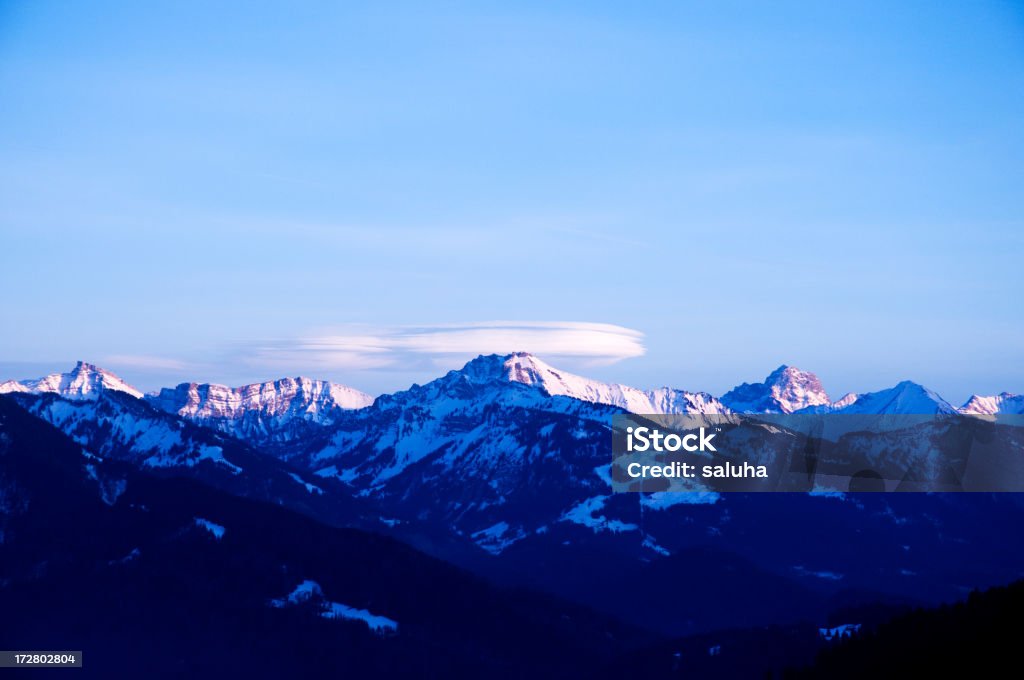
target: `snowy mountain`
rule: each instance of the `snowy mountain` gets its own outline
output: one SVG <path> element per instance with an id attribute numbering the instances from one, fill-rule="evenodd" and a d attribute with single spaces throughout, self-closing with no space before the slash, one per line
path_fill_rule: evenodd
<path id="1" fill-rule="evenodd" d="M 849 394 L 832 403 L 816 375 L 783 364 L 760 383 L 742 383 L 718 399 L 705 392 L 693 392 L 667 387 L 645 390 L 625 385 L 601 382 L 558 370 L 529 353 L 481 356 L 457 372 L 468 383 L 518 384 L 532 389 L 535 394 L 618 408 L 637 414 L 738 413 L 892 413 L 896 414 L 967 413 L 1021 413 L 1024 409 L 1024 395 L 974 396 L 958 410 L 931 390 L 907 380 L 890 389 L 862 394 Z M 338 383 L 301 377 L 282 379 L 232 388 L 224 385 L 188 382 L 146 396 L 114 374 L 81 360 L 71 371 L 23 381 L 10 380 L 0 383 L 0 393 L 56 394 L 70 400 L 94 400 L 104 390 L 121 392 L 145 400 L 157 409 L 257 444 L 280 447 L 303 437 L 315 436 L 322 427 L 333 425 L 344 412 L 369 407 L 375 400 L 369 395 Z"/>
<path id="2" fill-rule="evenodd" d="M 103 504 L 132 493 L 132 481 L 105 471 L 105 463 L 122 462 L 149 476 L 189 478 L 238 496 L 285 507 L 333 524 L 352 524 L 390 535 L 485 576 L 538 587 L 673 634 L 745 623 L 753 625 L 775 621 L 781 612 L 797 617 L 812 613 L 820 593 L 891 590 L 923 598 L 951 596 L 976 563 L 984 565 L 984 578 L 1001 580 L 1024 562 L 1002 558 L 1005 540 L 1024 512 L 1013 494 L 818 494 L 612 493 L 609 476 L 611 419 L 626 409 L 649 412 L 724 412 L 727 405 L 707 396 L 666 389 L 650 391 L 601 383 L 562 372 L 527 354 L 481 356 L 429 383 L 381 397 L 360 409 L 343 409 L 327 384 L 280 381 L 238 390 L 187 384 L 143 400 L 115 389 L 93 389 L 91 399 L 68 399 L 55 394 L 16 394 L 1 398 L 56 427 L 82 447 L 85 464 L 95 466 Z M 782 367 L 763 384 L 733 389 L 729 401 L 759 410 L 920 413 L 950 412 L 949 404 L 913 382 L 831 403 L 812 374 Z M 864 451 L 869 464 L 926 442 L 902 442 L 893 436 Z M 662 587 L 668 576 L 711 586 L 667 595 Z M 624 582 L 652 585 L 641 599 L 619 587 Z M 217 517 L 200 512 L 193 514 L 229 528 L 224 543 L 238 532 Z M 718 594 L 739 583 L 748 589 L 725 602 Z M 308 575 L 303 575 L 271 596 L 281 599 Z M 835 529 L 856 526 L 855 534 Z M 389 613 L 366 604 L 367 611 Z"/>
<path id="3" fill-rule="evenodd" d="M 466 534 L 482 529 L 478 515 L 489 508 L 523 496 L 517 492 L 530 485 L 552 488 L 546 500 L 552 513 L 560 512 L 576 486 L 603 488 L 607 485 L 593 469 L 608 462 L 607 442 L 611 416 L 622 411 L 617 407 L 548 392 L 573 392 L 595 398 L 602 397 L 601 385 L 556 372 L 529 355 L 480 356 L 463 367 L 423 386 L 380 397 L 370 407 L 343 413 L 324 436 L 297 449 L 288 460 L 322 478 L 335 478 L 377 498 L 394 498 L 410 511 L 423 515 L 436 513 L 464 527 Z M 475 499 L 470 505 L 452 498 Z M 566 474 L 577 482 L 566 486 Z"/>
<path id="4" fill-rule="evenodd" d="M 902 381 L 893 388 L 864 394 L 851 394 L 832 404 L 810 407 L 800 412 L 813 413 L 878 414 L 924 415 L 956 413 L 958 410 L 933 391 L 911 381 Z"/>
<path id="5" fill-rule="evenodd" d="M 112 459 L 100 460 L 54 428 L 29 414 L 12 397 L 0 397 L 0 612 L 0 638 L 28 649 L 34 639 L 76 639 L 90 652 L 90 675 L 97 677 L 273 677 L 358 677 L 537 678 L 592 677 L 614 656 L 649 640 L 652 633 L 630 628 L 580 606 L 545 595 L 503 589 L 380 534 L 331 526 L 279 506 L 224 492 L 180 475 L 158 476 Z M 187 648 L 190 668 L 166 659 Z M 53 397 L 22 397 L 28 401 Z"/>
<path id="6" fill-rule="evenodd" d="M 84 456 L 97 465 L 105 461 L 117 461 L 151 474 L 193 478 L 211 486 L 235 494 L 272 502 L 332 523 L 357 523 L 361 521 L 349 489 L 334 480 L 323 480 L 295 469 L 277 458 L 235 438 L 156 409 L 143 400 L 117 390 L 99 390 L 92 399 L 71 400 L 49 393 L 38 395 L 20 393 L 4 396 L 35 417 L 55 427 L 81 447 Z M 108 484 L 117 485 L 118 480 L 106 480 Z"/>
<path id="7" fill-rule="evenodd" d="M 829 404 L 830 400 L 816 375 L 793 367 L 782 365 L 770 374 L 763 383 L 743 383 L 721 397 L 721 402 L 733 412 L 758 413 L 791 413 L 805 408 Z"/>
<path id="8" fill-rule="evenodd" d="M 462 370 L 470 372 L 481 370 L 486 374 L 486 379 L 498 378 L 537 387 L 550 396 L 564 396 L 590 403 L 615 406 L 634 413 L 643 414 L 727 413 L 728 409 L 718 400 L 704 392 L 693 393 L 666 387 L 654 390 L 643 390 L 619 384 L 608 384 L 592 380 L 555 369 L 531 354 L 525 353 L 515 353 L 504 357 L 493 355 L 479 366 L 473 362 Z"/>
<path id="9" fill-rule="evenodd" d="M 143 468 L 167 468 L 190 467 L 205 463 L 233 474 L 239 474 L 243 469 L 224 455 L 225 438 L 205 429 L 193 427 L 146 406 L 143 402 L 118 394 L 99 391 L 90 400 L 70 400 L 44 395 L 40 398 L 19 396 L 19 403 L 31 413 L 61 430 L 92 454 L 102 458 L 109 457 L 134 463 Z"/>
<path id="10" fill-rule="evenodd" d="M 258 444 L 287 442 L 305 434 L 305 424 L 326 425 L 332 424 L 341 410 L 364 408 L 373 402 L 373 397 L 347 386 L 320 380 L 298 377 L 248 385 L 235 388 L 214 384 L 183 383 L 174 388 L 164 388 L 159 393 L 146 396 L 146 400 L 160 410 L 178 415 L 192 421 Z"/>
<path id="11" fill-rule="evenodd" d="M 612 416 L 625 410 L 643 413 L 726 412 L 721 401 L 675 390 L 651 391 L 601 383 L 560 371 L 528 354 L 478 356 L 463 367 L 425 385 L 381 397 L 365 409 L 345 412 L 316 436 L 290 445 L 283 457 L 316 478 L 338 480 L 350 486 L 356 495 L 376 499 L 394 524 L 410 526 L 442 526 L 496 556 L 560 527 L 559 534 L 574 529 L 612 535 L 633 544 L 627 551 L 642 554 L 673 549 L 670 540 L 646 540 L 636 513 L 643 508 L 656 509 L 667 516 L 679 511 L 692 515 L 692 505 L 717 504 L 719 496 L 713 493 L 676 494 L 645 499 L 642 507 L 631 496 L 610 494 L 608 437 Z M 749 411 L 922 414 L 955 412 L 951 406 L 934 393 L 909 381 L 879 392 L 848 396 L 831 404 L 815 375 L 785 366 L 772 373 L 764 384 L 739 386 L 723 400 Z"/>
<path id="12" fill-rule="evenodd" d="M 380 397 L 370 407 L 339 415 L 329 436 L 300 449 L 299 457 L 323 476 L 335 476 L 360 488 L 379 487 L 423 460 L 474 479 L 488 478 L 495 502 L 503 493 L 493 471 L 473 477 L 463 459 L 471 460 L 475 466 L 500 467 L 505 471 L 521 471 L 529 458 L 553 454 L 554 443 L 563 447 L 562 461 L 579 460 L 586 454 L 589 467 L 579 473 L 595 479 L 592 466 L 607 463 L 606 441 L 612 415 L 627 410 L 643 413 L 723 413 L 727 410 L 710 395 L 668 389 L 648 391 L 597 382 L 554 369 L 528 353 L 514 354 L 481 356 L 427 385 Z"/>
<path id="13" fill-rule="evenodd" d="M 104 390 L 112 390 L 126 393 L 136 398 L 142 398 L 142 393 L 112 373 L 80 360 L 72 371 L 65 373 L 54 373 L 39 379 L 19 381 L 10 380 L 0 383 L 0 393 L 28 393 L 37 394 L 52 393 L 68 399 L 77 400 L 89 400 L 96 399 L 98 394 Z"/>
<path id="14" fill-rule="evenodd" d="M 501 556 L 509 547 L 533 538 L 577 535 L 586 538 L 605 532 L 614 543 L 622 537 L 629 544 L 621 549 L 627 560 L 657 552 L 656 544 L 645 545 L 634 518 L 619 521 L 612 506 L 621 502 L 634 513 L 639 509 L 637 496 L 609 500 L 611 451 L 609 445 L 612 416 L 624 410 L 618 406 L 578 398 L 613 400 L 623 392 L 560 372 L 526 354 L 481 356 L 427 384 L 379 398 L 368 408 L 346 412 L 319 438 L 293 448 L 287 461 L 317 478 L 345 482 L 357 497 L 374 499 L 392 532 L 411 541 L 430 533 L 468 542 L 474 550 Z M 638 408 L 649 411 L 652 403 L 644 400 Z"/>
<path id="15" fill-rule="evenodd" d="M 1024 395 L 1017 395 L 1004 392 L 996 396 L 986 396 L 974 395 L 958 410 L 962 413 L 967 414 L 989 415 L 1004 414 L 1024 414 Z"/>
<path id="16" fill-rule="evenodd" d="M 979 537 L 974 518 L 1002 512 L 1021 517 L 1013 499 L 963 493 L 955 497 L 917 494 L 722 494 L 711 492 L 634 494 L 611 492 L 609 431 L 612 417 L 624 410 L 617 399 L 633 392 L 567 375 L 526 354 L 483 356 L 427 384 L 378 398 L 370 407 L 345 413 L 318 438 L 293 447 L 287 461 L 313 478 L 346 483 L 355 497 L 374 501 L 380 513 L 383 531 L 485 575 L 555 592 L 659 629 L 683 632 L 732 622 L 741 614 L 750 623 L 767 620 L 749 612 L 789 612 L 795 617 L 820 591 L 898 589 L 924 597 L 934 592 L 952 593 L 955 586 L 935 565 L 972 564 L 962 545 L 994 556 L 1001 540 L 994 531 Z M 723 603 L 715 588 L 669 595 L 659 586 L 641 598 L 620 588 L 622 582 L 662 584 L 673 578 L 734 588 L 738 581 L 750 586 L 743 596 Z M 802 396 L 773 381 L 788 408 L 823 396 L 809 388 L 810 380 L 794 380 L 806 388 Z M 877 403 L 919 411 L 922 406 L 907 399 L 915 390 Z M 877 402 L 873 395 L 862 395 L 861 408 Z M 835 530 L 844 526 L 858 526 L 857 534 Z M 650 411 L 650 401 L 641 401 L 638 410 Z"/>

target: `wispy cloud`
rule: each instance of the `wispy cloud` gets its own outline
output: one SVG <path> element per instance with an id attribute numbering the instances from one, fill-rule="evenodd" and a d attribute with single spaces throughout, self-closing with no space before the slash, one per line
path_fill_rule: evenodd
<path id="1" fill-rule="evenodd" d="M 527 351 L 553 360 L 568 359 L 587 364 L 608 364 L 645 354 L 642 332 L 611 324 L 581 322 L 493 321 L 423 326 L 347 326 L 259 347 L 250 360 L 266 366 L 298 366 L 356 370 L 421 368 L 424 364 L 446 365 L 454 360 L 482 354 Z"/>

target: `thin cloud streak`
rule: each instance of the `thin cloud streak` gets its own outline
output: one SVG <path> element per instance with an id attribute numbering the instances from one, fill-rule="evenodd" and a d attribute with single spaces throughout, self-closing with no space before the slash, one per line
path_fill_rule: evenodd
<path id="1" fill-rule="evenodd" d="M 590 365 L 606 365 L 645 354 L 643 334 L 635 330 L 611 324 L 580 322 L 492 321 L 424 326 L 401 326 L 379 327 L 349 326 L 305 337 L 260 347 L 251 357 L 252 363 L 277 366 L 300 365 L 331 369 L 363 370 L 386 369 L 395 370 L 449 362 L 456 358 L 487 354 L 505 354 L 518 351 L 526 351 L 546 358 L 575 360 Z"/>

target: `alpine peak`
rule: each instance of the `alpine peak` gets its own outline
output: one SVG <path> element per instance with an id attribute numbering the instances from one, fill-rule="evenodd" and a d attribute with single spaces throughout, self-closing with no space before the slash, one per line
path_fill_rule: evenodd
<path id="1" fill-rule="evenodd" d="M 46 393 L 53 393 L 68 399 L 89 400 L 96 399 L 101 392 L 108 390 L 127 393 L 136 398 L 142 398 L 142 393 L 113 373 L 85 361 L 78 361 L 71 371 L 64 373 L 53 373 L 38 379 L 17 381 L 11 380 L 0 383 L 0 393 L 18 392 L 39 394 Z"/>
<path id="2" fill-rule="evenodd" d="M 818 406 L 808 409 L 812 413 L 888 414 L 921 415 L 954 413 L 956 410 L 937 393 L 915 382 L 904 380 L 893 387 L 875 392 L 860 394 L 848 394 L 842 399 L 829 405 Z"/>
<path id="3" fill-rule="evenodd" d="M 816 374 L 786 365 L 781 365 L 767 377 L 763 383 L 743 383 L 724 395 L 721 401 L 732 410 L 739 412 L 776 412 L 789 413 L 809 407 L 828 405 L 830 400 Z"/>
<path id="4" fill-rule="evenodd" d="M 1007 414 L 1024 414 L 1024 395 L 1013 394 L 1008 392 L 1004 392 L 996 396 L 972 395 L 968 401 L 958 410 L 962 413 L 984 415 Z"/>
<path id="5" fill-rule="evenodd" d="M 201 422 L 216 421 L 227 430 L 232 430 L 223 421 L 237 421 L 252 413 L 261 418 L 290 419 L 294 417 L 313 422 L 329 421 L 334 409 L 357 409 L 369 405 L 374 400 L 371 396 L 341 384 L 301 377 L 296 377 L 246 385 L 234 388 L 219 384 L 182 383 L 174 388 L 164 388 L 158 393 L 146 397 L 158 409 Z"/>
<path id="6" fill-rule="evenodd" d="M 587 402 L 619 407 L 634 413 L 660 414 L 689 413 L 724 413 L 728 411 L 717 399 L 703 392 L 693 393 L 664 387 L 656 390 L 643 390 L 625 385 L 596 381 L 555 368 L 530 353 L 517 352 L 505 355 L 482 355 L 470 361 L 462 370 L 450 373 L 474 384 L 501 383 L 514 383 L 536 388 L 548 397 L 568 397 Z"/>

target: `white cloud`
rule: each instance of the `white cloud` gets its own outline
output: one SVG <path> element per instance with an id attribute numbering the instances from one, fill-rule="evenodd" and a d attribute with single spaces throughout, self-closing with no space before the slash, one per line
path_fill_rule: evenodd
<path id="1" fill-rule="evenodd" d="M 578 322 L 494 321 L 424 326 L 394 326 L 386 327 L 348 326 L 258 348 L 253 360 L 257 364 L 286 367 L 305 366 L 326 369 L 402 369 L 427 363 L 441 365 L 451 364 L 453 360 L 468 358 L 481 354 L 505 354 L 517 351 L 526 351 L 551 360 L 567 359 L 588 364 L 608 364 L 644 354 L 643 333 L 613 324 Z"/>

